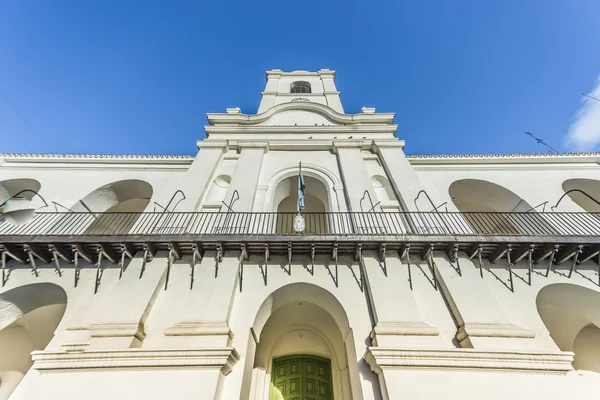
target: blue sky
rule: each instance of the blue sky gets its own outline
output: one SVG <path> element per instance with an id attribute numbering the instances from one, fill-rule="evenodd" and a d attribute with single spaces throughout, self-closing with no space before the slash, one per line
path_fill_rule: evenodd
<path id="1" fill-rule="evenodd" d="M 362 106 L 376 107 L 378 111 L 395 112 L 400 138 L 407 140 L 407 154 L 492 153 L 521 153 L 546 151 L 522 132 L 531 131 L 560 151 L 600 150 L 600 102 L 582 96 L 582 92 L 600 97 L 597 78 L 600 74 L 600 0 L 411 1 L 368 2 L 348 1 L 212 2 L 78 1 L 4 1 L 0 10 L 0 153 L 195 154 L 195 141 L 204 137 L 205 112 L 224 112 L 226 107 L 240 106 L 244 113 L 255 113 L 265 84 L 264 70 L 278 68 L 286 70 L 331 68 L 337 70 L 337 83 L 347 113 L 359 112 Z"/>

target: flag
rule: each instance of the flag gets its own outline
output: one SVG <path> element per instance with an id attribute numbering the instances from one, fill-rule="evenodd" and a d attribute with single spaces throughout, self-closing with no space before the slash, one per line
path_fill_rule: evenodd
<path id="1" fill-rule="evenodd" d="M 299 166 L 298 187 L 298 201 L 297 208 L 298 214 L 304 208 L 305 188 L 305 184 L 303 176 L 301 170 L 301 162 Z"/>

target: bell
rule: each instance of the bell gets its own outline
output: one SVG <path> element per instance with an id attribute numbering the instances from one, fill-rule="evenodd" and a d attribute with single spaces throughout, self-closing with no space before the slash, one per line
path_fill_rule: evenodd
<path id="1" fill-rule="evenodd" d="M 18 225 L 26 224 L 32 220 L 36 209 L 30 199 L 24 198 L 12 198 L 6 202 L 0 211 L 4 220 L 8 223 Z"/>

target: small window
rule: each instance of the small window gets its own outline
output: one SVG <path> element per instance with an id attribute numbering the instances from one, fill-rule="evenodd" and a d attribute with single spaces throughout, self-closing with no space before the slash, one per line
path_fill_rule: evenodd
<path id="1" fill-rule="evenodd" d="M 311 93 L 311 87 L 309 83 L 307 82 L 295 82 L 291 84 L 291 88 L 290 91 L 292 93 Z"/>

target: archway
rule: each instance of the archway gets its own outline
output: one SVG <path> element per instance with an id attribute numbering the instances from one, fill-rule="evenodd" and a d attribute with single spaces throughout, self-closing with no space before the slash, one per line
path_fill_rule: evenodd
<path id="1" fill-rule="evenodd" d="M 563 351 L 571 351 L 575 353 L 573 364 L 574 368 L 600 372 L 600 293 L 590 289 L 571 284 L 561 283 L 546 286 L 538 294 L 536 301 L 538 312 L 556 345 Z"/>
<path id="2" fill-rule="evenodd" d="M 588 212 L 592 212 L 596 213 L 600 212 L 600 205 L 596 202 L 600 202 L 600 181 L 592 179 L 571 179 L 564 182 L 563 183 L 562 187 L 566 195 L 576 204 L 584 210 Z M 560 211 L 559 207 L 556 211 Z"/>
<path id="3" fill-rule="evenodd" d="M 0 400 L 7 399 L 17 386 L 32 365 L 31 351 L 45 349 L 52 338 L 57 327 L 65 311 L 67 300 L 66 294 L 62 288 L 50 283 L 39 283 L 19 287 L 0 294 Z"/>
<path id="4" fill-rule="evenodd" d="M 142 213 L 150 201 L 153 193 L 152 186 L 147 182 L 139 180 L 122 180 L 105 185 L 93 191 L 75 203 L 70 209 L 76 212 L 86 212 L 90 213 L 90 224 L 85 230 L 84 234 L 112 234 L 117 232 L 124 233 L 128 232 L 134 225 L 140 215 L 131 213 Z M 96 215 L 99 213 L 124 213 L 119 215 L 105 215 L 107 214 Z"/>
<path id="5" fill-rule="evenodd" d="M 289 356 L 293 358 L 309 359 L 314 357 L 329 361 L 331 368 L 331 385 L 334 398 L 352 399 L 351 381 L 358 382 L 358 370 L 350 365 L 356 358 L 353 341 L 346 313 L 337 299 L 330 293 L 324 289 L 308 283 L 295 283 L 284 286 L 272 293 L 263 303 L 258 311 L 252 328 L 254 335 L 258 340 L 255 349 L 251 345 L 246 356 L 254 358 L 253 372 L 244 374 L 252 377 L 250 393 L 255 393 L 254 400 L 266 400 L 270 398 L 272 377 L 273 360 Z"/>
<path id="6" fill-rule="evenodd" d="M 528 229 L 527 219 L 515 217 L 507 214 L 485 214 L 489 213 L 523 213 L 535 210 L 529 203 L 513 192 L 497 184 L 487 181 L 475 179 L 462 179 L 452 183 L 449 188 L 449 194 L 454 204 L 461 213 L 468 213 L 463 216 L 474 232 L 488 234 L 518 234 Z M 537 221 L 542 219 L 533 214 L 527 217 Z M 468 214 L 470 213 L 482 213 L 480 214 Z"/>
<path id="7" fill-rule="evenodd" d="M 305 176 L 305 196 L 303 213 L 306 224 L 306 233 L 324 233 L 329 231 L 329 216 L 325 213 L 328 211 L 330 202 L 326 185 L 318 179 L 310 176 Z M 293 218 L 297 212 L 298 190 L 298 176 L 296 175 L 284 179 L 279 182 L 274 191 L 274 203 L 277 212 L 276 233 L 293 233 Z"/>

